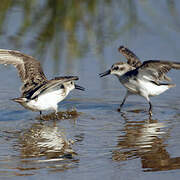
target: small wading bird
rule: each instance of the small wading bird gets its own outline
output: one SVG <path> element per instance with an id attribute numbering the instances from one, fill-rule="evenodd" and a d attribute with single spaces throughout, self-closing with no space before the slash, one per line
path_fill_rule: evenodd
<path id="1" fill-rule="evenodd" d="M 157 60 L 152 60 L 144 61 L 142 64 L 141 62 L 137 56 L 131 51 L 127 48 L 121 45 L 118 49 L 119 52 L 126 57 L 127 61 L 127 63 L 123 62 L 118 62 L 112 65 L 110 69 L 107 71 L 103 73 L 99 74 L 101 78 L 102 77 L 107 75 L 112 74 L 118 77 L 119 80 L 122 84 L 127 90 L 126 94 L 118 110 L 120 112 L 122 107 L 124 104 L 128 96 L 134 94 L 139 95 L 143 97 L 148 101 L 149 105 L 149 115 L 152 116 L 152 105 L 150 101 L 150 96 L 155 96 L 160 94 L 164 92 L 170 88 L 175 86 L 175 84 L 171 84 L 166 82 L 171 80 L 166 74 L 167 72 L 171 70 L 171 68 L 176 69 L 180 69 L 180 63 L 176 62 L 165 61 Z"/>
<path id="2" fill-rule="evenodd" d="M 26 108 L 31 110 L 34 111 L 39 111 L 40 113 L 40 117 L 41 119 L 43 109 L 44 110 L 54 110 L 57 118 L 58 104 L 58 103 L 64 99 L 69 93 L 70 91 L 74 89 L 85 90 L 84 88 L 75 84 L 74 81 L 80 79 L 76 76 L 72 76 L 56 77 L 54 79 L 48 80 L 47 79 L 44 74 L 40 64 L 37 60 L 30 56 L 21 53 L 17 51 L 0 49 L 0 64 L 6 64 L 4 65 L 10 64 L 14 65 L 17 69 L 22 82 L 23 82 L 23 86 L 21 88 L 21 97 L 12 99 L 13 101 L 17 102 Z"/>

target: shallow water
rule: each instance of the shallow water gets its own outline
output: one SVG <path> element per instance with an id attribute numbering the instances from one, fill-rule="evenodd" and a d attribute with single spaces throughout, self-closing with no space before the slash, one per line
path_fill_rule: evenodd
<path id="1" fill-rule="evenodd" d="M 74 90 L 64 101 L 59 104 L 59 111 L 64 111 L 75 109 L 79 115 L 59 120 L 39 120 L 39 113 L 29 111 L 9 99 L 20 96 L 19 88 L 21 84 L 15 68 L 0 66 L 0 137 L 1 141 L 0 152 L 0 179 L 8 177 L 30 179 L 98 179 L 102 178 L 107 179 L 179 179 L 180 159 L 180 145 L 179 141 L 180 135 L 180 97 L 179 92 L 180 88 L 179 71 L 173 71 L 168 74 L 177 86 L 157 97 L 152 98 L 153 110 L 153 116 L 150 120 L 147 113 L 148 105 L 143 98 L 135 96 L 129 97 L 121 113 L 116 111 L 125 94 L 125 90 L 115 77 L 98 78 L 98 74 L 105 71 L 114 63 L 124 59 L 117 51 L 118 45 L 126 45 L 135 52 L 140 59 L 166 59 L 180 61 L 179 49 L 180 45 L 180 13 L 180 1 L 130 1 L 91 1 L 91 3 L 64 1 L 42 1 L 25 3 L 18 0 L 13 2 L 6 0 L 0 5 L 1 11 L 1 28 L 0 48 L 15 49 L 36 57 L 41 63 L 48 78 L 61 75 L 77 75 L 81 79 L 76 83 L 86 88 L 85 92 Z M 44 112 L 48 114 L 52 112 Z"/>

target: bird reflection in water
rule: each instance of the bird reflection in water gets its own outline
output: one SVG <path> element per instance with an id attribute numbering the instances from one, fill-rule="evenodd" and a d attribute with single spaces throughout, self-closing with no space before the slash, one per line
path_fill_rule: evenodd
<path id="1" fill-rule="evenodd" d="M 113 151 L 112 156 L 113 161 L 124 161 L 137 158 L 140 158 L 143 170 L 144 171 L 162 171 L 167 170 L 180 169 L 180 157 L 175 157 L 171 158 L 169 153 L 167 152 L 166 147 L 165 141 L 168 139 L 169 135 L 170 128 L 166 127 L 166 123 L 158 123 L 157 120 L 152 120 L 152 119 L 141 121 L 131 121 L 124 115 L 126 114 L 122 114 L 122 116 L 126 121 L 124 129 L 122 131 L 123 135 L 119 136 L 118 139 L 117 149 Z"/>
<path id="2" fill-rule="evenodd" d="M 30 129 L 26 130 L 20 137 L 19 141 L 21 152 L 22 159 L 23 158 L 28 158 L 45 156 L 49 160 L 53 158 L 71 158 L 76 154 L 71 147 L 73 143 L 73 141 L 71 140 L 67 140 L 63 131 L 64 130 L 59 129 L 54 123 L 52 125 L 48 124 L 36 123 L 32 125 Z"/>

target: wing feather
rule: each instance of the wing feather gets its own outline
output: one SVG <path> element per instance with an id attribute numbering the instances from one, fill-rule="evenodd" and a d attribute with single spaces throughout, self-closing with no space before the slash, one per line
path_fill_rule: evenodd
<path id="1" fill-rule="evenodd" d="M 167 61 L 155 60 L 149 60 L 147 61 L 146 61 L 139 67 L 136 69 L 139 71 L 139 75 L 144 77 L 145 78 L 149 78 L 157 82 L 162 81 L 170 81 L 171 79 L 166 75 L 172 68 L 177 69 L 179 69 L 180 67 L 180 63 Z"/>
<path id="2" fill-rule="evenodd" d="M 39 88 L 37 91 L 36 89 L 34 93 L 31 92 L 31 96 L 29 98 L 33 99 L 37 97 L 39 95 L 43 93 L 47 93 L 46 92 L 51 90 L 49 89 L 55 88 L 57 86 L 61 85 L 66 82 L 71 81 L 77 80 L 80 79 L 76 76 L 65 76 L 61 77 L 57 77 L 51 80 L 50 80 Z"/>
<path id="3" fill-rule="evenodd" d="M 42 68 L 40 64 L 37 60 L 30 56 L 24 54 L 18 51 L 0 49 L 0 64 L 10 64 L 14 65 L 17 69 L 22 82 L 23 82 L 23 85 L 21 89 L 23 97 L 24 96 L 26 96 L 30 90 L 38 85 L 42 84 L 45 82 L 47 82 L 47 80 L 43 72 Z"/>
<path id="4" fill-rule="evenodd" d="M 122 55 L 126 57 L 127 61 L 128 64 L 136 68 L 140 66 L 141 64 L 142 66 L 142 64 L 139 58 L 131 51 L 127 48 L 123 46 L 120 46 L 118 49 L 118 50 Z"/>

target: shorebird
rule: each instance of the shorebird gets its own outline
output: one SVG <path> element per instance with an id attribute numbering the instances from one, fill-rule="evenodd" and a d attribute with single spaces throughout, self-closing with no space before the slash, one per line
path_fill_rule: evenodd
<path id="1" fill-rule="evenodd" d="M 171 84 L 166 81 L 171 81 L 171 79 L 165 74 L 167 73 L 172 69 L 180 69 L 180 64 L 179 62 L 175 62 L 156 60 L 151 60 L 145 61 L 142 63 L 136 55 L 131 51 L 127 48 L 123 46 L 119 46 L 118 50 L 122 55 L 126 57 L 127 61 L 127 63 L 123 62 L 118 62 L 112 65 L 110 69 L 103 73 L 99 74 L 101 78 L 102 77 L 111 74 L 115 75 L 119 80 L 121 83 L 127 90 L 126 94 L 118 110 L 120 112 L 128 96 L 133 94 L 142 96 L 143 97 L 148 101 L 149 105 L 149 115 L 152 116 L 152 105 L 150 99 L 151 96 L 155 96 L 160 94 L 164 92 L 170 88 L 175 86 L 175 84 Z"/>
<path id="2" fill-rule="evenodd" d="M 58 107 L 58 103 L 64 99 L 69 93 L 71 91 L 74 89 L 85 90 L 84 88 L 75 84 L 74 81 L 80 79 L 76 76 L 72 76 L 56 77 L 54 79 L 48 80 L 43 72 L 42 68 L 40 64 L 37 60 L 32 57 L 22 53 L 18 51 L 0 49 L 0 64 L 4 64 L 5 65 L 10 64 L 14 65 L 17 69 L 21 80 L 23 84 L 21 88 L 21 97 L 16 98 L 12 99 L 14 101 L 20 104 L 26 108 L 27 109 L 34 111 L 39 111 L 40 113 L 40 117 L 41 119 L 42 111 L 47 110 L 54 110 L 57 117 Z"/>

